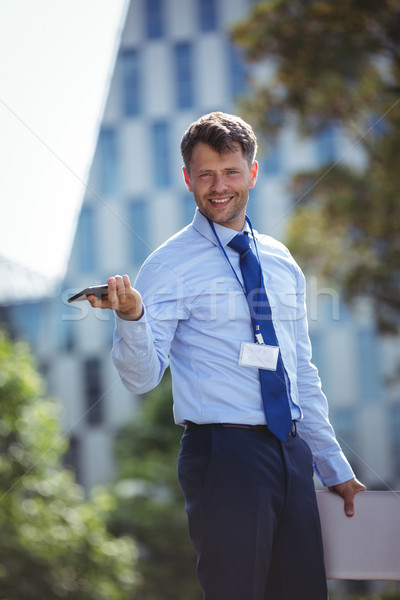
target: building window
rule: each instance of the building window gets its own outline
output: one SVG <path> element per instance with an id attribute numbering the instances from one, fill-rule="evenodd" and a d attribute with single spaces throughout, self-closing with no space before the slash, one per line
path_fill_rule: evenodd
<path id="1" fill-rule="evenodd" d="M 318 132 L 315 136 L 315 143 L 316 147 L 317 159 L 319 165 L 324 165 L 329 164 L 335 162 L 337 154 L 337 144 L 335 127 L 333 125 L 329 125 Z"/>
<path id="2" fill-rule="evenodd" d="M 160 121 L 153 124 L 152 129 L 152 144 L 153 150 L 154 172 L 155 178 L 154 183 L 157 188 L 162 188 L 170 186 L 171 182 L 170 148 L 169 139 L 169 127 L 167 122 L 163 121 Z"/>
<path id="3" fill-rule="evenodd" d="M 375 402 L 379 400 L 381 395 L 379 365 L 379 355 L 376 335 L 373 329 L 358 332 L 358 350 L 357 354 L 359 365 L 360 397 L 362 401 L 371 402 Z"/>
<path id="4" fill-rule="evenodd" d="M 200 31 L 205 32 L 213 31 L 217 29 L 218 25 L 217 12 L 217 0 L 197 0 L 199 20 Z"/>
<path id="5" fill-rule="evenodd" d="M 194 101 L 193 78 L 193 49 L 191 43 L 180 43 L 175 46 L 175 63 L 176 81 L 177 107 L 181 109 L 192 108 Z"/>
<path id="6" fill-rule="evenodd" d="M 274 139 L 269 139 L 267 142 L 265 155 L 262 161 L 262 166 L 263 172 L 267 175 L 276 175 L 282 172 L 282 155 L 281 146 L 278 140 Z"/>
<path id="7" fill-rule="evenodd" d="M 77 260 L 78 262 L 77 267 L 80 272 L 85 274 L 93 272 L 96 267 L 96 262 L 97 250 L 95 240 L 94 209 L 89 206 L 83 206 L 79 219 L 77 233 Z"/>
<path id="8" fill-rule="evenodd" d="M 322 333 L 314 332 L 310 333 L 310 337 L 312 349 L 312 360 L 313 364 L 317 367 L 322 383 L 323 388 L 329 396 L 328 383 L 329 383 L 328 379 L 329 369 L 327 369 L 325 350 L 324 337 Z"/>
<path id="9" fill-rule="evenodd" d="M 234 99 L 241 95 L 245 94 L 247 90 L 247 84 L 248 68 L 243 56 L 242 52 L 239 48 L 232 44 L 228 44 L 229 62 L 230 84 L 230 93 Z"/>
<path id="10" fill-rule="evenodd" d="M 130 242 L 130 255 L 133 259 L 133 263 L 138 266 L 142 264 L 149 254 L 150 250 L 149 244 L 148 207 L 147 203 L 143 201 L 136 201 L 129 204 Z"/>
<path id="11" fill-rule="evenodd" d="M 248 203 L 246 207 L 246 213 L 255 228 L 258 220 L 258 191 L 255 187 L 249 190 L 249 199 Z"/>
<path id="12" fill-rule="evenodd" d="M 163 0 L 146 0 L 145 3 L 146 16 L 147 28 L 147 35 L 149 39 L 157 39 L 162 37 L 164 33 L 164 29 Z"/>
<path id="13" fill-rule="evenodd" d="M 181 205 L 181 209 L 180 213 L 182 217 L 182 226 L 186 226 L 192 222 L 194 216 L 196 205 L 192 193 L 187 193 L 183 195 Z"/>
<path id="14" fill-rule="evenodd" d="M 63 464 L 65 468 L 73 471 L 78 482 L 82 482 L 80 467 L 82 463 L 81 446 L 80 440 L 76 435 L 72 434 L 69 439 L 68 449 L 63 458 Z"/>
<path id="15" fill-rule="evenodd" d="M 111 194 L 116 192 L 118 188 L 118 162 L 117 139 L 115 130 L 111 128 L 104 128 L 100 130 L 98 142 L 99 174 L 100 192 L 104 194 Z"/>
<path id="16" fill-rule="evenodd" d="M 140 60 L 139 52 L 135 50 L 130 50 L 123 53 L 121 58 L 122 64 L 123 90 L 123 108 L 125 116 L 135 116 L 139 114 L 141 109 L 141 88 L 140 83 L 141 79 Z"/>
<path id="17" fill-rule="evenodd" d="M 84 361 L 83 365 L 84 371 L 85 412 L 87 423 L 91 425 L 97 425 L 103 422 L 103 403 L 101 377 L 101 361 L 97 358 L 91 358 Z"/>
<path id="18" fill-rule="evenodd" d="M 359 470 L 358 461 L 359 463 L 358 456 L 355 450 L 356 446 L 356 416 L 354 410 L 345 408 L 341 409 L 332 410 L 332 421 L 338 440 L 341 445 L 346 456 L 355 470 Z"/>
<path id="19" fill-rule="evenodd" d="M 394 406 L 389 416 L 390 420 L 391 436 L 392 443 L 391 445 L 392 453 L 394 464 L 394 474 L 398 479 L 400 476 L 400 406 Z"/>

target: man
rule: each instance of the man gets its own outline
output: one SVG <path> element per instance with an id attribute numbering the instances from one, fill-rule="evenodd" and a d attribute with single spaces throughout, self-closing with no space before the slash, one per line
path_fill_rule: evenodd
<path id="1" fill-rule="evenodd" d="M 218 112 L 206 115 L 191 125 L 182 138 L 183 176 L 198 208 L 192 224 L 167 241 L 145 261 L 133 289 L 128 276 L 110 277 L 108 299 L 89 298 L 91 305 L 116 310 L 116 326 L 112 357 L 124 384 L 139 395 L 157 386 L 169 363 L 172 372 L 175 422 L 185 426 L 178 463 L 178 476 L 185 499 L 191 539 L 198 553 L 198 575 L 206 600 L 322 600 L 327 598 L 320 527 L 313 482 L 313 468 L 326 486 L 343 497 L 347 516 L 352 516 L 354 494 L 366 488 L 357 481 L 338 444 L 328 418 L 327 405 L 312 358 L 305 311 L 303 274 L 285 247 L 274 239 L 254 232 L 245 212 L 250 190 L 256 184 L 258 165 L 255 159 L 258 144 L 250 126 L 237 117 Z"/>

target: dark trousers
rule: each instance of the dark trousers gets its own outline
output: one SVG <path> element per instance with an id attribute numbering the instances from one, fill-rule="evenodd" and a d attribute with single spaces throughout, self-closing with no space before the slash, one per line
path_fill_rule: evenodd
<path id="1" fill-rule="evenodd" d="M 298 436 L 290 435 L 284 444 L 269 432 L 223 427 L 219 425 L 208 425 L 192 430 L 186 430 L 183 435 L 178 463 L 178 477 L 185 500 L 190 536 L 198 555 L 197 573 L 206 600 L 327 600 L 327 592 L 319 517 L 314 489 L 311 453 L 306 443 Z"/>

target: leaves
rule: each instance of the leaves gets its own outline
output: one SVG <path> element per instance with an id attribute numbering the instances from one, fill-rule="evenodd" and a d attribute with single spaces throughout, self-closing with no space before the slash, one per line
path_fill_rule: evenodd
<path id="1" fill-rule="evenodd" d="M 288 245 L 305 267 L 320 273 L 341 287 L 349 300 L 361 295 L 369 297 L 373 302 L 380 331 L 398 332 L 400 321 L 400 280 L 400 175 L 398 165 L 400 144 L 400 0 L 384 0 L 380 2 L 353 0 L 327 1 L 277 0 L 257 4 L 248 19 L 234 27 L 232 36 L 253 63 L 271 59 L 274 66 L 267 80 L 255 78 L 251 95 L 242 104 L 243 113 L 266 135 L 276 134 L 288 123 L 297 122 L 300 133 L 312 135 L 333 124 L 364 152 L 364 166 L 356 170 L 345 167 L 345 155 L 333 166 L 312 172 L 298 174 L 294 179 L 292 191 L 297 209 L 289 228 Z"/>
<path id="2" fill-rule="evenodd" d="M 2 532 L 0 540 L 0 586 L 2 597 L 8 600 L 36 600 L 40 598 L 64 598 L 78 600 L 128 600 L 135 584 L 134 570 L 135 548 L 131 540 L 126 538 L 116 539 L 106 531 L 106 516 L 112 506 L 112 501 L 104 490 L 99 492 L 93 501 L 86 500 L 83 490 L 75 481 L 72 473 L 62 468 L 62 457 L 67 444 L 61 433 L 58 417 L 59 405 L 53 400 L 43 398 L 43 384 L 36 372 L 27 347 L 20 343 L 14 345 L 0 332 L 0 525 Z"/>

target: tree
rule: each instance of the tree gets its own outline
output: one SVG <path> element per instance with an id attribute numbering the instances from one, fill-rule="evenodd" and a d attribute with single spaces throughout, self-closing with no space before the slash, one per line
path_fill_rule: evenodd
<path id="1" fill-rule="evenodd" d="M 248 61 L 255 62 L 271 59 L 275 73 L 266 81 L 253 79 L 251 96 L 243 102 L 242 109 L 259 129 L 269 136 L 278 133 L 285 123 L 296 121 L 301 132 L 308 135 L 320 132 L 328 126 L 342 129 L 363 152 L 364 168 L 357 169 L 346 166 L 342 161 L 314 172 L 298 174 L 292 183 L 297 209 L 290 224 L 288 244 L 306 265 L 328 277 L 341 286 L 348 300 L 363 295 L 372 299 L 380 331 L 398 331 L 400 324 L 400 173 L 398 167 L 400 141 L 400 0 L 343 0 L 333 1 L 276 0 L 256 4 L 248 19 L 233 28 L 233 40 L 243 48 Z"/>
<path id="2" fill-rule="evenodd" d="M 112 506 L 112 499 L 104 490 L 91 501 L 85 500 L 82 489 L 74 480 L 73 474 L 62 466 L 62 457 L 67 445 L 60 432 L 57 402 L 43 397 L 43 385 L 34 367 L 27 346 L 18 342 L 13 345 L 1 332 L 0 337 L 0 580 L 1 598 L 9 600 L 28 600 L 64 598 L 70 600 L 128 600 L 134 588 L 134 546 L 129 538 L 116 539 L 106 530 L 106 516 Z"/>
<path id="3" fill-rule="evenodd" d="M 118 478 L 115 488 L 118 505 L 110 520 L 110 529 L 116 535 L 129 533 L 139 542 L 139 553 L 137 569 L 142 579 L 135 598 L 142 600 L 175 600 L 180 597 L 189 600 L 200 600 L 202 595 L 195 575 L 196 555 L 189 539 L 183 498 L 177 479 L 177 457 L 182 429 L 174 424 L 172 416 L 172 398 L 170 377 L 168 371 L 159 386 L 145 397 L 140 412 L 136 418 L 121 431 L 116 447 Z"/>

